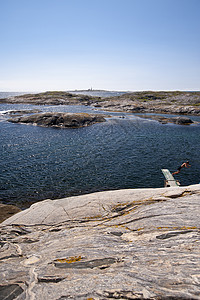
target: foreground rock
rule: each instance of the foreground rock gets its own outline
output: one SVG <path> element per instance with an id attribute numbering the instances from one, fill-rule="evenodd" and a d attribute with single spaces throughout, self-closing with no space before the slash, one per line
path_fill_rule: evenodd
<path id="1" fill-rule="evenodd" d="M 27 116 L 23 116 L 18 118 L 9 119 L 8 122 L 19 123 L 32 124 L 41 126 L 46 127 L 50 127 L 69 128 L 76 128 L 88 126 L 99 122 L 105 122 L 105 118 L 101 115 L 98 115 L 94 114 L 94 115 L 83 113 L 64 113 L 46 112 L 48 113 L 43 113 L 35 114 Z"/>
<path id="2" fill-rule="evenodd" d="M 121 190 L 102 192 L 56 200 L 47 200 L 34 204 L 28 209 L 17 214 L 3 222 L 0 228 L 1 234 L 1 262 L 0 266 L 1 278 L 0 295 L 0 299 L 58 299 L 157 299 L 200 299 L 199 257 L 200 253 L 199 230 L 199 217 L 200 185 L 195 186 L 154 189 Z"/>

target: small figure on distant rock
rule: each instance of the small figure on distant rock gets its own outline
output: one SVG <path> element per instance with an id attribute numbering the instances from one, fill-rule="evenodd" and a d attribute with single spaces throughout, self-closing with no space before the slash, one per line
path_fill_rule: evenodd
<path id="1" fill-rule="evenodd" d="M 178 168 L 176 172 L 172 173 L 172 175 L 174 175 L 180 173 L 181 169 L 185 167 L 186 168 L 192 167 L 191 166 L 189 163 L 189 161 L 187 161 L 185 162 L 180 166 Z"/>

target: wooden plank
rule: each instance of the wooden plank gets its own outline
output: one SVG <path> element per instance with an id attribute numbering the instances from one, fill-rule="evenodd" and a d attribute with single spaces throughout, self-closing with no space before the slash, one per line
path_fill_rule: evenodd
<path id="1" fill-rule="evenodd" d="M 162 172 L 167 181 L 170 186 L 179 186 L 177 182 L 174 178 L 173 176 L 168 169 L 161 169 Z"/>

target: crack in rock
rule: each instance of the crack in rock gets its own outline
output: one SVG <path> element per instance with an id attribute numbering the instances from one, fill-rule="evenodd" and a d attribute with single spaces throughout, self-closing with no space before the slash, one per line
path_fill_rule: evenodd
<path id="1" fill-rule="evenodd" d="M 30 276 L 30 282 L 28 283 L 28 287 L 26 291 L 26 299 L 33 300 L 35 299 L 35 294 L 36 293 L 32 292 L 32 290 L 38 281 L 37 278 L 37 273 L 35 272 L 35 268 L 33 267 L 29 269 L 31 270 L 29 272 Z"/>
<path id="2" fill-rule="evenodd" d="M 155 237 L 158 239 L 166 239 L 182 234 L 184 234 L 189 233 L 194 231 L 192 230 L 184 230 L 186 231 L 171 232 L 157 236 Z"/>
<path id="3" fill-rule="evenodd" d="M 60 268 L 75 268 L 79 269 L 90 268 L 100 267 L 102 268 L 103 266 L 110 267 L 110 265 L 116 263 L 114 262 L 118 262 L 118 259 L 112 258 L 111 257 L 109 258 L 95 259 L 93 260 L 81 262 L 79 261 L 72 263 L 56 263 L 55 261 L 55 267 Z"/>
<path id="4" fill-rule="evenodd" d="M 39 277 L 38 275 L 38 282 L 41 283 L 39 282 L 52 283 L 57 283 L 65 279 L 67 277 L 61 277 L 51 276 L 47 276 Z"/>

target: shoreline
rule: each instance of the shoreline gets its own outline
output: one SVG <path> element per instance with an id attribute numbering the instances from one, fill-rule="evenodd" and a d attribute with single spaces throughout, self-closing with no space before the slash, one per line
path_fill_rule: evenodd
<path id="1" fill-rule="evenodd" d="M 30 202 L 28 206 L 21 207 L 15 204 L 8 204 L 0 202 L 0 206 L 1 210 L 0 215 L 0 226 L 5 221 L 10 218 L 13 219 L 11 217 L 20 212 L 21 212 L 22 216 L 23 216 L 24 211 L 26 215 L 26 212 L 31 209 L 31 207 L 43 205 L 43 203 L 50 201 L 51 202 L 62 202 L 62 200 L 69 201 L 67 200 L 73 199 L 71 200 L 77 199 L 77 200 L 82 198 L 85 199 L 89 197 L 89 198 L 98 195 L 106 195 L 106 197 L 110 194 L 117 195 L 117 193 L 125 193 L 130 191 L 134 194 L 139 192 L 141 194 L 147 192 L 154 191 L 155 193 L 163 190 L 164 191 L 170 192 L 174 190 L 187 190 L 193 187 L 198 190 L 199 189 L 200 191 L 200 183 L 198 184 L 193 184 L 188 186 L 170 187 L 164 187 L 166 186 L 151 188 L 152 187 L 146 188 L 138 188 L 118 189 L 104 190 L 98 191 L 88 192 L 81 194 L 70 195 L 65 197 L 57 198 L 48 198 L 42 199 L 38 201 Z"/>
<path id="2" fill-rule="evenodd" d="M 21 217 L 23 223 L 23 217 L 29 212 L 31 222 L 37 222 L 36 219 L 40 220 L 39 224 L 43 223 L 40 218 L 43 218 L 43 215 L 39 214 L 35 220 L 34 216 L 31 216 L 31 210 L 36 208 L 40 210 L 40 206 L 45 206 L 49 202 L 53 203 L 54 202 L 57 207 L 66 201 L 66 203 L 73 202 L 69 205 L 76 209 L 76 203 L 79 207 L 79 200 L 82 202 L 87 201 L 87 199 L 103 199 L 108 199 L 106 201 L 112 201 L 110 196 L 114 197 L 115 201 L 119 201 L 119 195 L 125 195 L 128 197 L 128 201 L 130 201 L 129 197 L 137 195 L 140 197 L 144 198 L 143 195 L 148 194 L 154 195 L 154 196 L 163 194 L 170 195 L 174 193 L 181 197 L 184 193 L 188 193 L 188 191 L 195 191 L 197 190 L 200 194 L 200 182 L 199 184 L 195 184 L 187 186 L 169 187 L 147 188 L 137 188 L 109 190 L 94 192 L 72 196 L 62 198 L 54 199 L 46 199 L 36 202 L 32 204 L 27 208 L 23 210 L 16 212 Z M 16 216 L 11 217 L 9 222 L 3 220 L 3 224 L 15 224 L 15 219 L 17 220 L 17 224 L 20 224 L 20 217 L 16 219 Z M 10 206 L 17 207 L 14 205 L 10 205 L 0 204 L 4 206 Z M 49 212 L 42 209 L 44 215 Z M 44 216 L 45 224 L 48 222 Z M 57 219 L 56 222 L 60 223 L 60 219 Z M 172 198 L 176 198 L 175 194 Z M 84 210 L 82 214 L 85 214 Z M 86 208 L 89 210 L 89 207 Z M 54 214 L 54 211 L 51 212 Z M 61 218 L 62 220 L 62 213 Z"/>

